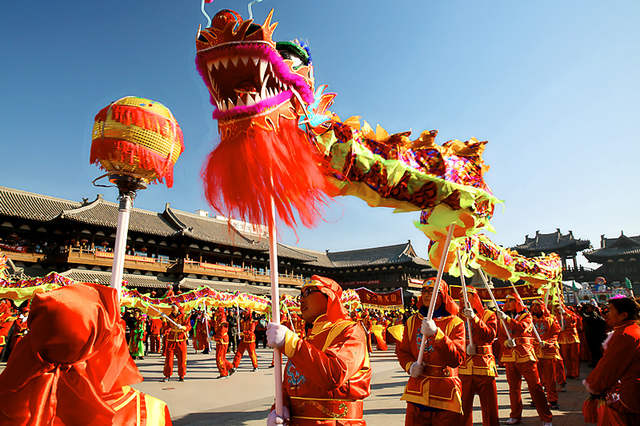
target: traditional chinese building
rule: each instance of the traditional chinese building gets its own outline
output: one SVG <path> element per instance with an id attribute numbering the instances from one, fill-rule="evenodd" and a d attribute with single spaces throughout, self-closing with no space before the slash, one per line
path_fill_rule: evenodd
<path id="1" fill-rule="evenodd" d="M 240 291 L 262 294 L 269 292 L 269 267 L 268 240 L 265 228 L 219 217 L 210 217 L 203 211 L 192 213 L 176 209 L 167 204 L 161 213 L 137 208 L 132 209 L 127 240 L 124 277 L 129 287 L 166 289 L 169 285 L 187 289 L 205 285 L 219 290 Z M 105 200 L 100 194 L 93 200 L 72 201 L 0 186 L 0 249 L 28 275 L 39 276 L 54 271 L 79 281 L 109 283 L 118 212 L 118 204 Z M 314 274 L 329 276 L 347 287 L 364 287 L 379 291 L 410 287 L 410 279 L 435 275 L 427 261 L 417 256 L 410 242 L 404 244 L 339 252 L 321 252 L 278 244 L 279 283 L 285 292 L 293 292 Z"/>
<path id="2" fill-rule="evenodd" d="M 543 254 L 556 253 L 561 257 L 563 269 L 563 280 L 589 281 L 595 277 L 593 272 L 578 266 L 576 258 L 578 252 L 590 248 L 591 244 L 589 240 L 576 239 L 571 231 L 563 235 L 558 227 L 555 233 L 544 234 L 537 231 L 534 237 L 525 236 L 525 242 L 512 248 L 522 255 L 529 257 L 538 256 Z"/>
<path id="3" fill-rule="evenodd" d="M 627 277 L 634 285 L 634 291 L 640 290 L 640 236 L 626 236 L 622 231 L 619 237 L 607 238 L 601 234 L 600 248 L 583 252 L 584 256 L 591 262 L 601 264 L 601 266 L 595 271 L 597 275 L 605 277 L 608 283 L 617 281 L 623 283 Z"/>

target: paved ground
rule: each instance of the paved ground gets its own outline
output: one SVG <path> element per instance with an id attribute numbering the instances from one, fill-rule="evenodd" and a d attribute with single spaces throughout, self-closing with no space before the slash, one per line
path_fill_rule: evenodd
<path id="1" fill-rule="evenodd" d="M 137 362 L 145 381 L 135 387 L 167 402 L 175 425 L 264 425 L 267 413 L 273 401 L 273 369 L 266 368 L 270 363 L 271 351 L 258 348 L 259 369 L 252 373 L 249 359 L 245 356 L 237 373 L 230 377 L 219 379 L 213 355 L 195 354 L 189 350 L 186 382 L 178 382 L 175 375 L 169 383 L 162 383 L 162 359 L 157 355 L 151 355 Z M 365 418 L 370 426 L 388 426 L 404 424 L 405 403 L 399 399 L 408 376 L 399 368 L 392 350 L 385 352 L 374 352 L 372 359 L 373 378 L 371 388 L 372 394 L 365 402 Z M 554 410 L 554 425 L 559 426 L 579 425 L 584 424 L 581 409 L 586 394 L 579 380 L 569 380 L 566 393 L 560 393 L 560 410 Z M 508 386 L 502 369 L 498 382 L 499 405 L 501 419 L 506 420 L 509 415 Z M 526 409 L 523 413 L 523 425 L 538 425 L 539 421 L 534 409 L 528 408 L 531 401 L 523 382 L 523 398 Z M 475 424 L 482 424 L 478 398 L 476 397 L 474 411 Z"/>

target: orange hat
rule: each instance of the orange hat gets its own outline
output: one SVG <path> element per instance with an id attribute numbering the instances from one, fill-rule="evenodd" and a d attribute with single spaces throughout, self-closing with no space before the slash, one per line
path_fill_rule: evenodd
<path id="1" fill-rule="evenodd" d="M 125 337 L 124 323 L 119 316 L 119 306 L 115 289 L 96 284 L 76 284 L 34 296 L 28 321 L 29 333 L 16 345 L 0 378 L 0 424 L 111 424 L 115 413 L 109 404 L 109 399 L 120 393 L 123 386 L 141 382 L 142 378 L 130 356 Z"/>
<path id="2" fill-rule="evenodd" d="M 480 298 L 475 288 L 471 286 L 467 286 L 467 290 L 469 302 L 471 306 L 476 312 L 481 317 L 484 313 L 484 307 Z"/>
<path id="3" fill-rule="evenodd" d="M 328 278 L 315 275 L 311 277 L 311 281 L 305 284 L 302 288 L 311 287 L 317 287 L 322 293 L 328 297 L 327 311 L 326 315 L 328 320 L 332 322 L 342 319 L 348 319 L 350 318 L 341 301 L 342 289 L 338 283 Z"/>
<path id="4" fill-rule="evenodd" d="M 445 308 L 450 315 L 457 315 L 459 311 L 459 307 L 450 295 L 448 290 L 448 286 L 446 282 L 442 279 L 440 280 L 439 291 Z M 429 278 L 423 282 L 422 289 L 433 287 L 435 284 L 436 278 Z M 418 300 L 418 309 L 422 304 L 422 299 L 421 296 Z"/>
<path id="5" fill-rule="evenodd" d="M 512 299 L 516 301 L 516 312 L 521 312 L 526 309 L 524 303 L 518 294 L 512 292 L 512 293 L 507 294 L 505 298 L 508 299 Z"/>

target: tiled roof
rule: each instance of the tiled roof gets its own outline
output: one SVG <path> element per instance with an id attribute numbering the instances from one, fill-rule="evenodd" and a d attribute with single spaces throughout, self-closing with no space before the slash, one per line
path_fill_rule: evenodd
<path id="1" fill-rule="evenodd" d="M 218 291 L 233 292 L 237 291 L 247 293 L 264 296 L 270 296 L 270 286 L 262 286 L 243 283 L 228 282 L 213 280 L 206 280 L 191 278 L 184 278 L 179 283 L 180 287 L 188 290 L 206 286 Z M 283 294 L 298 295 L 300 291 L 296 289 L 280 287 L 280 293 Z"/>
<path id="2" fill-rule="evenodd" d="M 233 226 L 230 226 L 227 220 L 202 216 L 167 207 L 164 214 L 165 216 L 181 229 L 183 234 L 199 240 L 228 246 L 262 251 L 268 254 L 269 248 L 268 240 L 256 234 L 251 234 L 240 231 Z M 294 259 L 306 262 L 313 261 L 315 257 L 307 255 L 296 248 L 282 244 L 278 244 L 278 258 L 285 258 Z"/>
<path id="3" fill-rule="evenodd" d="M 164 213 L 165 217 L 172 221 L 181 229 L 183 234 L 199 240 L 234 247 L 251 249 L 256 250 L 263 250 L 269 247 L 257 236 L 254 237 L 242 234 L 233 227 L 229 227 L 227 221 L 209 217 L 205 217 L 175 209 L 167 206 Z"/>
<path id="4" fill-rule="evenodd" d="M 426 260 L 416 256 L 411 243 L 408 242 L 403 244 L 394 245 L 339 252 L 327 252 L 327 256 L 334 266 L 339 267 L 347 267 L 388 264 L 405 263 L 413 262 L 421 265 L 428 266 L 429 264 Z"/>
<path id="5" fill-rule="evenodd" d="M 323 252 L 291 246 L 286 246 L 282 244 L 279 244 L 279 247 L 284 246 L 301 254 L 305 256 L 309 259 L 308 262 L 309 265 L 324 267 L 329 268 L 335 268 L 335 266 L 328 257 L 327 252 Z"/>
<path id="6" fill-rule="evenodd" d="M 98 197 L 92 202 L 76 208 L 66 210 L 61 213 L 60 218 L 93 225 L 116 229 L 118 213 L 118 204 L 104 200 L 100 194 Z M 133 231 L 161 236 L 169 236 L 177 234 L 179 229 L 171 225 L 161 214 L 136 208 L 132 208 L 129 221 L 129 231 Z"/>
<path id="7" fill-rule="evenodd" d="M 538 231 L 534 237 L 525 236 L 525 242 L 522 244 L 512 248 L 523 253 L 532 252 L 545 252 L 547 253 L 565 248 L 570 248 L 571 246 L 574 250 L 579 251 L 589 248 L 591 244 L 588 240 L 575 239 L 571 230 L 568 234 L 562 234 L 558 228 L 555 233 L 543 234 Z"/>
<path id="8" fill-rule="evenodd" d="M 609 259 L 613 259 L 626 256 L 640 255 L 640 236 L 626 236 L 622 234 L 618 237 L 609 239 L 603 237 L 602 242 L 603 248 L 583 252 L 584 255 L 590 262 L 601 263 L 605 262 Z"/>
<path id="9" fill-rule="evenodd" d="M 98 283 L 106 285 L 110 285 L 111 276 L 111 272 L 88 270 L 74 268 L 60 274 L 76 281 L 83 282 Z M 130 287 L 161 288 L 166 289 L 168 285 L 175 283 L 175 280 L 160 277 L 134 274 L 123 274 L 123 280 L 128 282 Z"/>
<path id="10" fill-rule="evenodd" d="M 73 209 L 81 206 L 81 203 L 42 195 L 15 189 L 0 186 L 0 215 L 40 221 L 48 221 L 53 219 L 59 215 L 64 209 Z"/>

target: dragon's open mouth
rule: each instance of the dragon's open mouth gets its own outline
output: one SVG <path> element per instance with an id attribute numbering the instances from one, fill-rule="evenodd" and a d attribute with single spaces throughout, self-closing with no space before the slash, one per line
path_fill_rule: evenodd
<path id="1" fill-rule="evenodd" d="M 283 58 L 269 43 L 258 41 L 250 42 L 232 42 L 218 45 L 203 53 L 212 96 L 217 106 L 214 118 L 224 120 L 260 114 L 289 101 L 297 91 L 305 102 L 313 102 L 313 92 L 303 77 L 293 72 Z"/>

